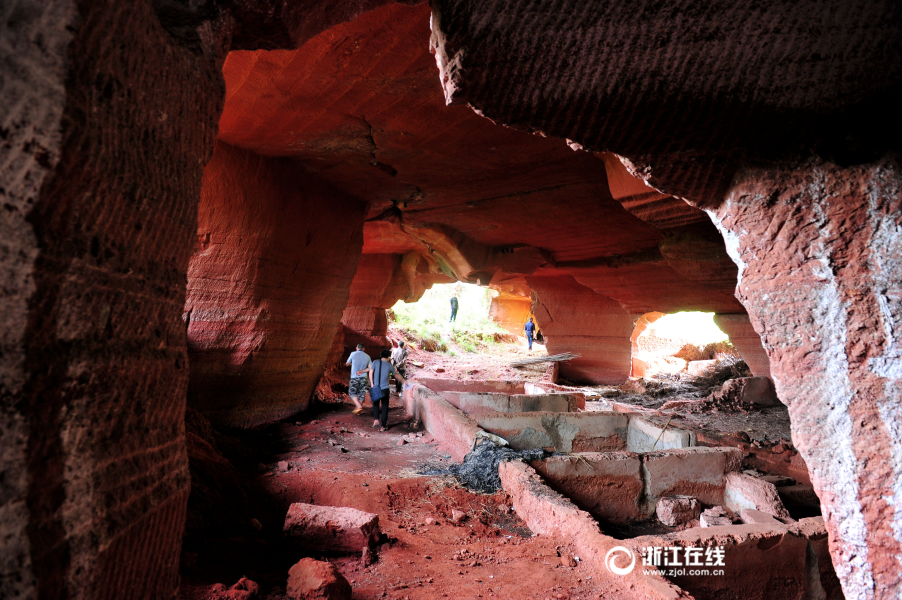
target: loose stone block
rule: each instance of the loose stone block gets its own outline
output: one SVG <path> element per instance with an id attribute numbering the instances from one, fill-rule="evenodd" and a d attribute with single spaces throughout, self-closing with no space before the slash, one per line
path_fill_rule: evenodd
<path id="1" fill-rule="evenodd" d="M 659 520 L 666 525 L 673 526 L 684 524 L 698 517 L 701 513 L 702 507 L 696 498 L 688 496 L 671 496 L 662 498 L 657 503 L 656 510 L 656 514 Z"/>
<path id="2" fill-rule="evenodd" d="M 525 413 L 495 413 L 473 416 L 479 426 L 488 431 L 506 439 L 512 448 L 519 450 L 537 448 L 553 448 L 560 452 L 599 452 L 625 450 L 629 417 L 624 414 L 609 412 L 563 413 L 541 412 L 527 412 Z"/>
<path id="3" fill-rule="evenodd" d="M 376 545 L 380 534 L 378 515 L 346 507 L 319 506 L 301 503 L 294 503 L 289 508 L 283 530 L 287 536 L 298 539 L 306 546 L 322 550 L 355 553 L 359 553 L 364 547 Z"/>
<path id="4" fill-rule="evenodd" d="M 304 558 L 293 566 L 289 571 L 286 593 L 290 600 L 352 600 L 352 586 L 341 574 L 335 566 L 328 562 L 317 561 L 311 558 Z"/>
<path id="5" fill-rule="evenodd" d="M 744 524 L 762 524 L 767 525 L 780 526 L 782 523 L 771 515 L 754 509 L 744 509 L 740 511 L 740 518 Z"/>
<path id="6" fill-rule="evenodd" d="M 696 435 L 690 432 L 670 427 L 665 429 L 638 417 L 630 417 L 627 435 L 627 450 L 631 452 L 649 452 L 653 450 L 664 450 L 674 448 L 684 448 L 696 445 Z"/>
<path id="7" fill-rule="evenodd" d="M 732 518 L 728 515 L 726 510 L 721 506 L 717 506 L 703 511 L 700 516 L 700 524 L 702 528 L 721 526 L 727 526 L 733 524 Z"/>
<path id="8" fill-rule="evenodd" d="M 755 509 L 779 518 L 789 518 L 789 514 L 786 510 L 774 485 L 761 479 L 734 472 L 727 474 L 724 495 L 724 502 L 727 507 L 738 513 L 745 509 Z"/>

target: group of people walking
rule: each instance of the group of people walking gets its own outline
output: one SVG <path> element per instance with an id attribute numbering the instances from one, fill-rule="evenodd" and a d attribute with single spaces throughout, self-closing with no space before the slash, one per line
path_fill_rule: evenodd
<path id="1" fill-rule="evenodd" d="M 355 406 L 353 413 L 359 416 L 364 410 L 363 402 L 369 391 L 373 406 L 373 427 L 380 427 L 380 431 L 386 431 L 390 394 L 390 376 L 395 378 L 395 393 L 400 394 L 403 385 L 406 381 L 406 362 L 408 354 L 408 348 L 404 341 L 396 342 L 392 339 L 392 349 L 381 350 L 379 359 L 374 363 L 364 351 L 364 344 L 358 344 L 355 351 L 351 353 L 346 363 L 352 369 L 349 387 L 349 395 Z"/>
<path id="2" fill-rule="evenodd" d="M 346 365 L 351 367 L 351 375 L 349 385 L 349 395 L 355 406 L 353 413 L 358 416 L 365 410 L 363 404 L 368 393 L 370 394 L 374 419 L 372 427 L 380 427 L 380 431 L 386 431 L 390 395 L 390 378 L 395 377 L 395 394 L 400 394 L 402 387 L 406 382 L 406 361 L 410 350 L 404 342 L 391 340 L 392 349 L 382 349 L 379 358 L 375 363 L 364 350 L 364 344 L 358 344 L 346 361 Z M 530 351 L 537 329 L 531 316 L 524 327 Z M 451 321 L 455 321 L 459 304 L 456 294 L 451 298 Z"/>

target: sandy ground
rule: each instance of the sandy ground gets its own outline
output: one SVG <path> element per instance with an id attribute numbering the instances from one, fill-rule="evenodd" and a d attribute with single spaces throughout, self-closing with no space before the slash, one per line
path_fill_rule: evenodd
<path id="1" fill-rule="evenodd" d="M 412 376 L 423 373 L 427 376 L 434 376 L 438 369 L 442 377 L 452 377 L 458 379 L 528 381 L 539 381 L 545 374 L 548 364 L 523 368 L 510 367 L 510 363 L 519 359 L 540 357 L 548 355 L 544 344 L 535 342 L 531 351 L 524 336 L 517 336 L 514 343 L 499 343 L 482 347 L 478 353 L 469 352 L 457 345 L 448 334 L 450 330 L 446 330 L 443 339 L 453 352 L 454 357 L 444 353 L 428 352 L 412 346 L 408 361 L 408 374 Z M 405 339 L 401 332 L 392 326 L 388 336 L 396 342 Z"/>
<path id="2" fill-rule="evenodd" d="M 193 566 L 185 569 L 180 599 L 197 600 L 212 598 L 211 585 L 218 582 L 229 586 L 245 575 L 262 586 L 262 598 L 282 600 L 289 567 L 306 555 L 281 539 L 280 524 L 292 501 L 351 507 L 378 514 L 385 542 L 379 547 L 379 562 L 364 568 L 358 556 L 312 556 L 334 563 L 353 586 L 355 599 L 378 598 L 436 599 L 441 598 L 598 598 L 591 581 L 578 567 L 563 566 L 561 556 L 572 557 L 572 552 L 548 537 L 534 536 L 511 510 L 506 494 L 478 495 L 457 487 L 447 478 L 415 476 L 417 471 L 451 463 L 426 433 L 413 430 L 399 405 L 391 409 L 387 433 L 371 429 L 371 415 L 353 416 L 348 405 L 335 405 L 296 424 L 280 424 L 254 431 L 240 440 L 247 452 L 260 462 L 241 475 L 254 491 L 263 528 L 254 538 L 211 539 L 202 551 L 190 556 Z M 452 522 L 453 508 L 467 513 L 462 522 Z M 281 473 L 277 466 L 279 460 L 290 461 L 291 471 Z"/>

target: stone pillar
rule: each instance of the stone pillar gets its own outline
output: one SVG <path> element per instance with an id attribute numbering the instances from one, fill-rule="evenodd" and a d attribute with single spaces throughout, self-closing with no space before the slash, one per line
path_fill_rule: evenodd
<path id="1" fill-rule="evenodd" d="M 530 298 L 501 292 L 490 300 L 489 316 L 501 327 L 513 334 L 521 337 L 525 336 L 525 325 L 531 313 L 532 302 Z"/>
<path id="2" fill-rule="evenodd" d="M 631 366 L 630 377 L 643 377 L 647 366 L 644 361 L 636 356 L 639 350 L 638 343 L 638 338 L 651 324 L 663 317 L 665 313 L 655 311 L 643 314 L 636 319 L 634 329 L 630 337 L 631 349 Z"/>
<path id="3" fill-rule="evenodd" d="M 571 276 L 553 277 L 528 277 L 527 281 L 534 293 L 533 310 L 537 323 L 546 339 L 546 347 L 549 354 L 569 352 L 578 353 L 581 357 L 561 364 L 560 377 L 579 383 L 586 383 L 619 385 L 628 378 L 630 371 L 630 336 L 633 330 L 633 319 L 614 299 L 598 294 L 576 282 Z"/>
<path id="4" fill-rule="evenodd" d="M 386 312 L 399 298 L 407 295 L 408 283 L 401 268 L 402 260 L 401 255 L 385 254 L 363 254 L 360 259 L 358 267 L 351 283 L 348 303 L 341 318 L 341 322 L 345 329 L 344 343 L 346 356 L 358 343 L 364 343 L 369 350 L 374 352 L 383 347 L 388 349 L 389 345 L 386 335 L 388 327 Z"/>
<path id="5" fill-rule="evenodd" d="M 780 398 L 790 409 L 793 439 L 807 464 L 824 511 L 833 562 L 847 598 L 898 598 L 902 593 L 899 561 L 902 554 L 902 303 L 902 171 L 896 158 L 848 169 L 825 163 L 787 171 L 752 171 L 743 173 L 719 208 L 709 211 L 739 269 L 738 297 L 745 307 L 770 359 L 771 373 Z"/>
<path id="6" fill-rule="evenodd" d="M 66 535 L 59 517 L 63 484 L 59 426 L 59 400 L 48 412 L 52 422 L 40 426 L 40 399 L 32 395 L 28 402 L 22 402 L 29 381 L 27 337 L 30 316 L 29 303 L 36 289 L 34 270 L 40 251 L 39 238 L 28 218 L 45 182 L 50 179 L 61 155 L 61 122 L 65 106 L 66 49 L 77 14 L 74 1 L 21 0 L 0 8 L 0 106 L 0 130 L 4 131 L 0 152 L 0 229 L 0 270 L 4 274 L 0 293 L 0 419 L 0 460 L 3 482 L 0 497 L 0 598 L 19 599 L 38 597 L 39 581 L 54 560 L 68 561 L 68 554 L 62 543 Z M 39 546 L 42 541 L 29 528 L 31 513 L 30 502 L 45 491 L 56 492 L 36 514 L 52 547 L 43 552 Z M 33 461 L 47 456 L 53 460 L 43 481 L 34 481 L 33 472 L 41 466 Z M 47 435 L 46 450 L 35 455 L 34 442 Z M 49 590 L 60 593 L 65 586 L 63 580 L 55 580 Z"/>
<path id="7" fill-rule="evenodd" d="M 360 201 L 350 197 L 298 169 L 293 159 L 265 157 L 218 142 L 204 174 L 197 236 L 198 244 L 188 272 L 188 292 L 185 307 L 191 368 L 188 403 L 218 425 L 244 427 L 284 418 L 306 408 L 338 331 L 362 247 L 364 208 Z"/>
<path id="8" fill-rule="evenodd" d="M 3 142 L 0 146 L 0 259 L 3 272 L 0 389 L 3 490 L 0 494 L 0 597 L 89 599 L 174 598 L 179 582 L 178 567 L 189 485 L 184 428 L 185 395 L 188 381 L 185 329 L 180 317 L 185 297 L 185 276 L 196 230 L 196 211 L 203 167 L 210 156 L 224 90 L 215 58 L 201 49 L 184 47 L 162 28 L 150 2 L 82 2 L 14 0 L 0 7 L 0 120 Z"/>
<path id="9" fill-rule="evenodd" d="M 715 324 L 729 337 L 730 341 L 747 364 L 754 376 L 770 377 L 770 365 L 767 354 L 762 345 L 760 337 L 752 326 L 747 314 L 715 314 L 714 319 Z"/>

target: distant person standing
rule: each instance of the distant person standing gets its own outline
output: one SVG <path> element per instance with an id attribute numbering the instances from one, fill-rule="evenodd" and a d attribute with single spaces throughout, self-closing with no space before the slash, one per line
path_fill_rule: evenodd
<path id="1" fill-rule="evenodd" d="M 451 316 L 449 322 L 456 322 L 456 318 L 458 310 L 459 303 L 456 293 L 451 298 L 450 302 L 451 306 Z"/>
<path id="2" fill-rule="evenodd" d="M 396 347 L 394 339 L 391 342 L 393 347 L 391 353 L 391 361 L 396 370 L 401 376 L 405 378 L 407 377 L 406 368 L 406 361 L 408 356 L 409 350 L 404 341 L 398 341 Z M 402 381 L 396 378 L 396 393 L 400 395 L 402 387 Z"/>
<path id="3" fill-rule="evenodd" d="M 352 414 L 359 415 L 364 409 L 363 405 L 368 387 L 368 378 L 365 372 L 372 363 L 371 357 L 363 351 L 364 345 L 358 344 L 355 351 L 350 354 L 346 364 L 351 366 L 351 376 L 349 386 L 349 395 L 356 408 Z"/>
<path id="4" fill-rule="evenodd" d="M 532 348 L 533 340 L 536 327 L 532 317 L 530 317 L 528 322 L 525 324 L 525 328 L 526 336 L 528 341 L 529 349 L 530 351 Z"/>

